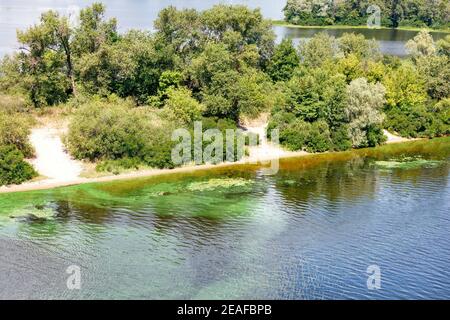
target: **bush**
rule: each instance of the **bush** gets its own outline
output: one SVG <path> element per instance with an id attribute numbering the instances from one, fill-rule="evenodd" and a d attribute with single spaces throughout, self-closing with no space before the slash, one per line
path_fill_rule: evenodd
<path id="1" fill-rule="evenodd" d="M 280 131 L 280 144 L 285 146 L 292 151 L 305 150 L 309 152 L 323 152 L 332 149 L 333 144 L 331 140 L 330 132 L 327 123 L 323 120 L 316 121 L 311 123 L 310 122 L 306 122 L 300 119 L 289 119 L 289 116 L 285 114 L 279 114 L 273 118 L 270 123 L 268 132 L 272 129 L 278 128 Z M 291 121 L 289 122 L 281 122 L 283 121 Z"/>
<path id="2" fill-rule="evenodd" d="M 116 160 L 125 158 L 138 159 L 145 165 L 161 168 L 173 167 L 171 160 L 171 150 L 173 145 L 171 141 L 172 125 L 151 114 L 148 109 L 140 108 L 134 108 L 121 100 L 110 105 L 101 101 L 86 104 L 77 111 L 69 127 L 69 131 L 66 141 L 69 151 L 78 159 L 86 159 L 91 161 L 104 160 Z"/>
<path id="3" fill-rule="evenodd" d="M 0 146 L 0 185 L 20 184 L 37 176 L 36 172 L 31 165 L 24 161 L 23 155 L 15 146 L 11 145 L 5 146 Z"/>
<path id="4" fill-rule="evenodd" d="M 0 111 L 0 146 L 10 145 L 14 145 L 24 156 L 28 158 L 33 156 L 34 152 L 32 147 L 29 142 L 30 128 L 32 123 L 29 117 L 15 113 L 16 114 L 8 114 Z"/>

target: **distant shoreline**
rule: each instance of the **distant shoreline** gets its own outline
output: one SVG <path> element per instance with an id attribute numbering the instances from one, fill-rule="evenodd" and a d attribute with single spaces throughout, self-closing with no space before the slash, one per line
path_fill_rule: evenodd
<path id="1" fill-rule="evenodd" d="M 395 28 L 384 27 L 374 28 L 369 28 L 365 25 L 353 26 L 355 25 L 325 25 L 319 26 L 301 25 L 297 25 L 289 23 L 283 20 L 271 20 L 273 26 L 279 26 L 292 28 L 305 29 L 355 29 L 378 30 L 389 30 L 412 31 L 416 31 L 418 32 L 424 29 L 432 33 L 446 33 L 450 34 L 450 29 L 435 29 L 426 27 L 420 28 L 422 27 L 404 27 L 406 26 Z"/>

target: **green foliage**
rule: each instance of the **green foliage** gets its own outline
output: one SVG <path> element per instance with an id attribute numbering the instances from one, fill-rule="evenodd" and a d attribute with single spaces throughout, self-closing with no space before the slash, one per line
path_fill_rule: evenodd
<path id="1" fill-rule="evenodd" d="M 308 41 L 303 41 L 300 45 L 299 51 L 302 62 L 306 65 L 312 67 L 318 67 L 329 60 L 335 58 L 339 53 L 339 49 L 338 44 L 335 38 L 329 35 L 325 32 L 322 32 L 315 35 Z"/>
<path id="2" fill-rule="evenodd" d="M 294 69 L 299 65 L 300 61 L 299 57 L 293 45 L 292 40 L 288 39 L 284 39 L 275 49 L 274 53 L 268 66 L 267 71 L 273 81 L 285 81 L 289 80 L 292 76 Z"/>
<path id="3" fill-rule="evenodd" d="M 117 22 L 115 18 L 109 20 L 105 20 L 105 15 L 106 7 L 101 3 L 93 3 L 91 6 L 81 10 L 79 18 L 80 24 L 78 28 L 74 32 L 72 47 L 73 47 L 73 52 L 78 56 L 88 53 L 93 53 L 98 51 L 102 45 L 111 44 L 118 39 L 117 28 Z"/>
<path id="4" fill-rule="evenodd" d="M 23 154 L 13 145 L 0 145 L 0 185 L 20 184 L 37 176 L 37 174 L 31 165 L 24 161 Z"/>
<path id="5" fill-rule="evenodd" d="M 285 114 L 276 114 L 271 120 L 269 124 L 269 131 L 277 127 L 280 131 L 280 143 L 289 149 L 294 151 L 301 150 L 305 150 L 309 152 L 323 152 L 331 149 L 332 147 L 331 135 L 327 123 L 323 120 L 316 121 L 311 123 Z"/>
<path id="6" fill-rule="evenodd" d="M 249 52 L 255 54 L 257 66 L 265 66 L 272 54 L 274 45 L 273 41 L 275 37 L 269 21 L 264 20 L 259 9 L 253 10 L 241 5 L 228 5 L 220 4 L 202 12 L 191 9 L 178 10 L 172 6 L 162 10 L 155 23 L 157 34 L 164 44 L 171 47 L 180 56 L 180 60 L 187 64 L 192 56 L 210 43 L 222 44 L 236 57 L 248 56 Z"/>
<path id="7" fill-rule="evenodd" d="M 391 70 L 384 79 L 383 84 L 387 91 L 386 95 L 387 103 L 387 109 L 397 108 L 401 110 L 405 110 L 424 105 L 427 99 L 427 96 L 425 88 L 425 83 L 423 77 L 413 65 L 409 63 L 403 63 L 399 68 Z"/>
<path id="8" fill-rule="evenodd" d="M 443 39 L 439 40 L 436 44 L 437 48 L 437 52 L 439 55 L 448 56 L 446 57 L 450 58 L 450 35 L 448 35 Z"/>
<path id="9" fill-rule="evenodd" d="M 155 95 L 158 91 L 161 76 L 164 70 L 171 67 L 173 63 L 170 53 L 165 48 L 157 49 L 157 45 L 151 35 L 145 32 L 135 31 L 130 31 L 118 41 L 110 45 L 104 45 L 96 52 L 83 55 L 77 62 L 77 68 L 79 77 L 82 85 L 88 93 L 106 96 L 110 93 L 114 93 L 122 97 L 126 97 L 131 96 L 140 104 L 146 103 L 150 96 Z"/>
<path id="10" fill-rule="evenodd" d="M 436 46 L 434 42 L 433 38 L 428 31 L 424 30 L 417 34 L 414 38 L 408 41 L 405 46 L 409 54 L 415 58 L 422 57 L 428 57 L 434 55 L 436 52 Z"/>
<path id="11" fill-rule="evenodd" d="M 164 110 L 169 119 L 173 121 L 178 121 L 183 124 L 190 124 L 197 120 L 200 120 L 205 107 L 192 97 L 192 92 L 186 88 L 181 88 L 175 89 L 170 87 L 167 91 L 168 98 L 165 102 Z"/>
<path id="12" fill-rule="evenodd" d="M 0 111 L 0 146 L 11 145 L 15 146 L 25 157 L 29 158 L 33 156 L 34 152 L 32 147 L 29 142 L 30 129 L 32 122 L 28 116 L 15 113 L 10 114 Z"/>
<path id="13" fill-rule="evenodd" d="M 374 84 L 368 83 L 366 78 L 359 78 L 351 82 L 347 88 L 347 98 L 345 110 L 349 123 L 348 127 L 353 146 L 358 148 L 362 147 L 375 146 L 385 141 L 382 129 L 383 116 L 381 111 L 385 102 L 385 87 L 379 83 Z"/>
<path id="14" fill-rule="evenodd" d="M 344 33 L 338 40 L 339 47 L 342 52 L 346 55 L 353 54 L 360 58 L 364 58 L 379 59 L 381 56 L 379 45 L 377 41 L 373 39 L 368 41 L 362 34 L 348 33 Z"/>
<path id="15" fill-rule="evenodd" d="M 420 57 L 417 61 L 417 68 L 419 72 L 425 79 L 425 87 L 429 97 L 433 99 L 439 100 L 445 98 L 450 97 L 450 57 L 444 55 L 442 56 L 438 56 Z"/>
<path id="16" fill-rule="evenodd" d="M 98 160 L 115 160 L 125 158 L 138 158 L 146 165 L 160 168 L 173 167 L 171 160 L 171 149 L 173 145 L 170 139 L 171 125 L 153 116 L 145 109 L 132 107 L 123 102 L 109 103 L 98 101 L 83 106 L 76 112 L 69 128 L 67 143 L 69 150 L 77 159 Z"/>
<path id="17" fill-rule="evenodd" d="M 376 5 L 380 8 L 382 14 L 381 25 L 389 27 L 407 26 L 420 27 L 448 28 L 449 23 L 448 18 L 450 10 L 450 6 L 447 0 L 437 0 L 430 3 L 426 1 L 412 0 L 389 0 L 361 1 L 345 0 L 339 1 L 317 0 L 288 0 L 284 10 L 285 20 L 291 23 L 301 25 L 313 25 L 318 26 L 334 24 L 337 25 L 366 25 L 370 14 L 368 11 L 369 6 Z"/>

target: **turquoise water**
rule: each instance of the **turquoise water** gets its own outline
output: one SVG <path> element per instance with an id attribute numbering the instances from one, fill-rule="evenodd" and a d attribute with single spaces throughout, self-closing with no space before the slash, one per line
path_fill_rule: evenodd
<path id="1" fill-rule="evenodd" d="M 278 174 L 266 177 L 259 166 L 239 166 L 128 181 L 86 185 L 45 191 L 0 195 L 0 298 L 127 299 L 199 299 L 203 298 L 224 299 L 244 298 L 275 299 L 375 299 L 450 298 L 450 185 L 450 138 L 372 149 L 283 160 Z M 66 286 L 68 275 L 65 271 L 71 264 L 81 267 L 81 290 L 69 290 Z M 378 265 L 381 270 L 381 290 L 367 290 L 368 265 Z"/>

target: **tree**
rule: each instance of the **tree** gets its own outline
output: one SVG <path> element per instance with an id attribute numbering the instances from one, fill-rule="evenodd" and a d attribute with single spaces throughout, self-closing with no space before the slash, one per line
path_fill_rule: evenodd
<path id="1" fill-rule="evenodd" d="M 413 108 L 425 104 L 427 97 L 425 89 L 425 82 L 422 76 L 411 63 L 404 63 L 398 68 L 390 71 L 386 76 L 383 83 L 386 89 L 386 99 L 387 103 L 386 105 L 387 109 L 398 108 L 404 110 Z"/>
<path id="2" fill-rule="evenodd" d="M 348 33 L 344 33 L 338 40 L 339 47 L 342 52 L 346 55 L 353 54 L 360 58 L 366 58 L 375 60 L 380 58 L 381 56 L 379 45 L 376 40 L 366 40 L 362 34 Z"/>
<path id="3" fill-rule="evenodd" d="M 439 100 L 445 98 L 450 97 L 450 57 L 443 55 L 445 56 L 423 56 L 419 58 L 416 62 L 418 71 L 425 79 L 425 85 L 428 95 L 433 99 Z"/>
<path id="4" fill-rule="evenodd" d="M 240 116 L 241 115 L 256 117 L 262 112 L 266 111 L 270 111 L 273 106 L 273 100 L 272 93 L 274 90 L 271 82 L 268 76 L 263 72 L 253 68 L 246 69 L 242 75 L 238 77 L 232 97 L 236 102 L 237 108 Z"/>
<path id="5" fill-rule="evenodd" d="M 347 88 L 347 101 L 345 110 L 349 123 L 349 133 L 354 147 L 364 147 L 376 145 L 383 141 L 383 136 L 381 126 L 383 119 L 382 109 L 385 102 L 385 87 L 379 83 L 374 84 L 370 83 L 364 78 L 360 78 L 352 81 Z M 378 133 L 376 137 L 372 137 L 374 133 Z"/>
<path id="6" fill-rule="evenodd" d="M 155 23 L 157 35 L 165 45 L 172 46 L 185 65 L 189 64 L 191 58 L 209 44 L 222 44 L 233 56 L 240 56 L 249 52 L 257 53 L 258 67 L 265 67 L 273 52 L 275 35 L 271 27 L 270 21 L 264 19 L 259 9 L 253 10 L 241 5 L 226 5 L 220 4 L 202 12 L 194 10 L 178 10 L 174 7 L 169 7 L 161 11 Z"/>
<path id="7" fill-rule="evenodd" d="M 299 65 L 300 61 L 299 57 L 293 45 L 292 40 L 288 39 L 283 39 L 281 43 L 276 47 L 274 53 L 268 66 L 267 71 L 273 81 L 285 81 L 289 80 L 292 76 L 294 69 Z"/>
<path id="8" fill-rule="evenodd" d="M 160 77 L 164 70 L 171 68 L 174 64 L 173 60 L 173 55 L 167 47 L 162 48 L 158 48 L 155 40 L 148 32 L 134 31 L 130 31 L 121 38 L 121 40 L 109 45 L 103 45 L 97 52 L 84 54 L 78 61 L 77 68 L 80 81 L 87 92 L 93 94 L 99 94 L 106 97 L 109 93 L 115 93 L 122 97 L 132 96 L 138 104 L 144 104 L 148 102 L 149 97 L 157 94 L 158 90 Z"/>
<path id="9" fill-rule="evenodd" d="M 259 54 L 259 66 L 262 67 L 266 66 L 273 53 L 275 35 L 272 29 L 271 23 L 262 16 L 260 9 L 251 9 L 242 5 L 227 5 L 222 4 L 214 6 L 210 9 L 204 11 L 200 18 L 203 31 L 208 41 L 221 42 L 225 43 L 230 51 L 238 54 L 243 51 L 248 45 L 256 47 Z"/>
<path id="10" fill-rule="evenodd" d="M 439 55 L 444 55 L 450 58 L 450 35 L 448 35 L 443 39 L 439 40 L 437 43 L 437 51 Z"/>
<path id="11" fill-rule="evenodd" d="M 436 52 L 436 46 L 434 42 L 433 38 L 428 31 L 423 30 L 412 39 L 406 43 L 406 48 L 409 54 L 415 58 L 422 57 L 428 57 L 434 55 Z"/>
<path id="12" fill-rule="evenodd" d="M 168 88 L 167 93 L 168 97 L 165 103 L 164 109 L 167 115 L 172 121 L 176 121 L 187 125 L 192 123 L 197 120 L 200 120 L 205 107 L 192 97 L 192 92 L 186 88 L 181 87 L 176 89 L 174 88 Z"/>
<path id="13" fill-rule="evenodd" d="M 386 98 L 387 102 L 385 107 L 386 119 L 384 124 L 387 129 L 392 130 L 403 136 L 408 137 L 426 136 L 428 129 L 433 122 L 434 116 L 432 113 L 428 112 L 426 104 L 427 100 L 426 85 L 423 77 L 411 62 L 402 63 L 402 65 L 398 68 L 390 71 L 384 79 L 383 83 L 387 89 Z"/>
<path id="14" fill-rule="evenodd" d="M 8 114 L 0 110 L 0 146 L 8 145 L 12 145 L 16 147 L 23 155 L 27 157 L 31 157 L 34 155 L 34 151 L 29 141 L 30 129 L 32 121 L 27 116 L 15 113 Z"/>
<path id="15" fill-rule="evenodd" d="M 70 32 L 67 27 L 67 20 L 60 18 L 58 14 L 52 11 L 50 11 L 41 15 L 40 23 L 31 27 L 23 32 L 18 30 L 17 35 L 21 51 L 17 57 L 21 66 L 21 72 L 24 76 L 23 84 L 25 88 L 29 93 L 30 99 L 35 106 L 51 105 L 65 101 L 70 93 L 70 79 L 73 74 L 70 51 L 67 56 L 67 52 L 62 50 L 65 46 L 67 41 L 70 36 Z"/>
<path id="16" fill-rule="evenodd" d="M 90 6 L 80 11 L 80 26 L 74 31 L 73 48 L 73 52 L 79 57 L 87 53 L 94 53 L 99 50 L 102 45 L 107 44 L 111 44 L 118 40 L 117 27 L 117 22 L 115 18 L 109 20 L 105 20 L 105 6 L 101 3 L 94 3 Z"/>
<path id="17" fill-rule="evenodd" d="M 301 59 L 304 64 L 311 67 L 316 67 L 321 66 L 324 62 L 337 56 L 339 52 L 338 44 L 335 38 L 331 36 L 324 32 L 322 32 L 313 36 L 310 40 L 306 42 L 301 42 L 299 50 Z"/>

